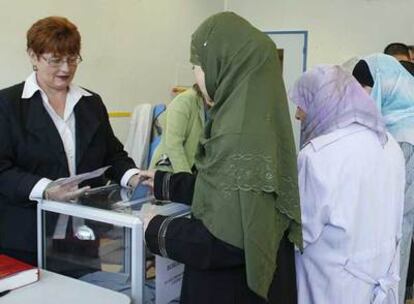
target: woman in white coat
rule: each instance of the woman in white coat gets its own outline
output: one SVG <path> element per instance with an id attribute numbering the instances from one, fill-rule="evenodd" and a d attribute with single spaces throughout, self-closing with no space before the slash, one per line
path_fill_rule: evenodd
<path id="1" fill-rule="evenodd" d="M 386 133 L 384 124 L 374 102 L 350 74 L 337 66 L 320 66 L 304 74 L 296 83 L 292 91 L 291 98 L 297 106 L 297 118 L 301 120 L 301 149 L 298 160 L 304 247 L 303 253 L 297 251 L 296 261 L 299 304 L 372 304 L 398 303 L 399 245 L 403 209 L 405 176 L 403 155 L 398 145 L 391 135 Z"/>

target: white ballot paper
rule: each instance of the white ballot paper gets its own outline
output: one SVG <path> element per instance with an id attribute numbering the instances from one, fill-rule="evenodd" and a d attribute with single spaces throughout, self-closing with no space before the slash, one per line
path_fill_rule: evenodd
<path id="1" fill-rule="evenodd" d="M 81 183 L 86 180 L 90 179 L 95 178 L 103 174 L 107 169 L 111 167 L 112 166 L 107 166 L 88 172 L 66 178 L 60 179 L 56 181 L 53 182 L 54 185 L 58 185 L 61 186 L 65 185 L 72 184 L 76 185 Z"/>
<path id="2" fill-rule="evenodd" d="M 63 178 L 52 182 L 54 186 L 56 185 L 63 186 L 72 184 L 72 186 L 75 186 L 86 180 L 90 179 L 95 178 L 103 174 L 111 166 L 107 166 L 95 170 L 66 178 Z M 84 219 L 73 217 L 72 222 L 72 228 L 76 237 L 81 240 L 86 239 L 95 239 L 95 236 L 93 232 L 89 227 L 85 225 Z M 66 235 L 66 232 L 69 219 L 69 216 L 67 215 L 60 214 L 53 235 L 53 239 L 64 239 Z"/>

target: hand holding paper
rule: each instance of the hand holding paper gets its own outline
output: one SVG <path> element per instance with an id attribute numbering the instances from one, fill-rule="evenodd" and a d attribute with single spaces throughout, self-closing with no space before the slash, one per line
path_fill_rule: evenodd
<path id="1" fill-rule="evenodd" d="M 83 187 L 79 189 L 77 185 L 74 186 L 70 184 L 68 185 L 55 185 L 53 181 L 45 190 L 45 194 L 44 195 L 45 199 L 63 202 L 67 202 L 75 199 L 84 194 L 86 191 L 90 189 L 90 187 L 88 186 Z"/>
<path id="2" fill-rule="evenodd" d="M 73 200 L 84 194 L 91 187 L 86 186 L 79 189 L 78 186 L 83 181 L 97 177 L 103 174 L 110 166 L 107 166 L 102 168 L 89 172 L 73 176 L 66 178 L 59 179 L 50 183 L 47 187 L 44 192 L 44 198 L 50 200 L 65 202 Z"/>
<path id="3" fill-rule="evenodd" d="M 138 176 L 139 179 L 141 184 L 144 185 L 151 187 L 152 189 L 154 188 L 154 184 L 155 170 L 141 170 Z"/>
<path id="4" fill-rule="evenodd" d="M 81 183 L 86 180 L 90 179 L 95 178 L 103 174 L 110 166 L 106 166 L 86 173 L 84 173 L 66 178 L 61 179 L 54 181 L 55 185 L 63 186 L 64 185 L 77 185 Z"/>

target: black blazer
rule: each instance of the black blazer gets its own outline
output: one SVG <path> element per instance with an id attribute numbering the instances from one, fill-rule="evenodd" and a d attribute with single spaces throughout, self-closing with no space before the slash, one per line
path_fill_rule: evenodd
<path id="1" fill-rule="evenodd" d="M 24 83 L 0 90 L 0 246 L 7 249 L 31 251 L 36 251 L 36 202 L 28 200 L 30 193 L 37 182 L 44 177 L 54 180 L 58 178 L 70 176 L 66 156 L 61 138 L 52 120 L 43 105 L 40 92 L 36 92 L 31 99 L 21 99 Z M 78 174 L 99 168 L 106 165 L 112 166 L 107 172 L 107 176 L 119 182 L 125 172 L 129 169 L 135 167 L 133 160 L 128 157 L 122 145 L 114 135 L 108 117 L 106 109 L 99 95 L 91 92 L 92 96 L 83 96 L 74 109 L 76 124 L 76 162 Z M 92 181 L 92 187 L 103 183 L 103 177 Z"/>

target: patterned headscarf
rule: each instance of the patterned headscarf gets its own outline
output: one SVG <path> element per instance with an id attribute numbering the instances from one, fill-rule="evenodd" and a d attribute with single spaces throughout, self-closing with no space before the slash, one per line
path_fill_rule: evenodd
<path id="1" fill-rule="evenodd" d="M 339 66 L 318 66 L 302 75 L 295 84 L 290 94 L 290 99 L 306 113 L 306 117 L 304 121 L 301 125 L 301 145 L 304 145 L 314 138 L 347 126 L 353 123 L 358 123 L 371 129 L 377 133 L 380 140 L 383 145 L 386 141 L 386 133 L 383 121 L 374 101 L 350 73 L 346 72 Z"/>
<path id="2" fill-rule="evenodd" d="M 297 180 L 296 156 L 286 94 L 276 47 L 271 39 L 242 18 L 233 13 L 227 12 L 214 15 L 201 24 L 192 37 L 191 62 L 202 67 L 204 72 L 207 91 L 214 101 L 214 106 L 209 110 L 210 118 L 206 125 L 196 162 L 198 172 L 192 206 L 194 216 L 202 221 L 214 236 L 232 245 L 244 250 L 248 286 L 255 292 L 265 298 L 272 280 L 276 267 L 276 257 L 280 241 L 286 233 L 295 244 L 302 247 L 299 199 Z"/>

